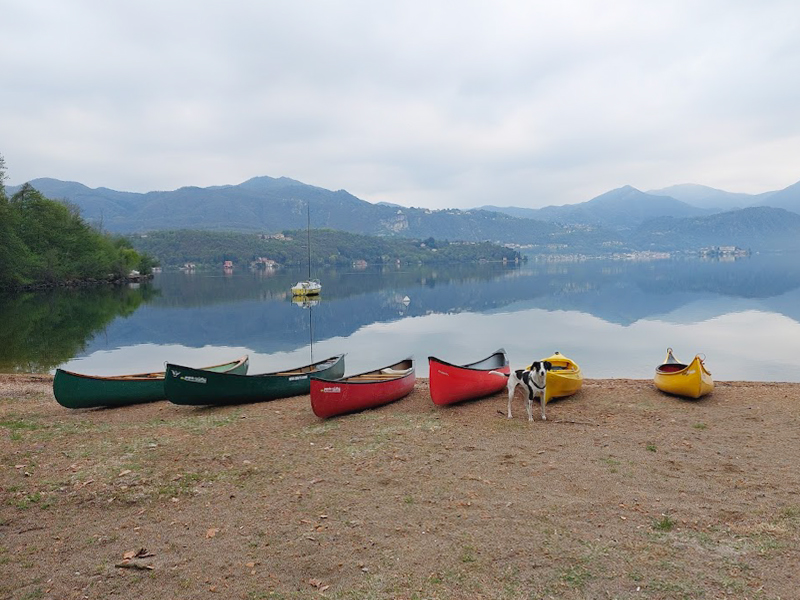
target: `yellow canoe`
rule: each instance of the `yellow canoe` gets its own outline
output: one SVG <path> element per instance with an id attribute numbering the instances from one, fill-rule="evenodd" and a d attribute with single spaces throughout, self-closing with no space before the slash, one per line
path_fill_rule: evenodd
<path id="1" fill-rule="evenodd" d="M 546 385 L 545 404 L 554 398 L 558 398 L 572 395 L 576 393 L 581 389 L 583 379 L 580 367 L 574 361 L 556 351 L 552 356 L 540 360 L 550 362 L 552 366 L 547 375 Z"/>
<path id="2" fill-rule="evenodd" d="M 665 362 L 656 368 L 654 380 L 655 386 L 660 390 L 675 395 L 697 399 L 711 392 L 714 386 L 711 374 L 706 368 L 703 360 L 698 354 L 689 365 L 680 362 L 674 358 L 672 349 L 668 347 Z"/>

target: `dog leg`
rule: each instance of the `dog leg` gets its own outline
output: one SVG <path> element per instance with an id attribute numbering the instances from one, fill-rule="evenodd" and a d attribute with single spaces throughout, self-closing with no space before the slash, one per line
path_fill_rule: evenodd
<path id="1" fill-rule="evenodd" d="M 526 399 L 526 408 L 528 415 L 528 420 L 533 422 L 533 403 L 534 397 L 532 391 L 530 391 Z"/>
<path id="2" fill-rule="evenodd" d="M 541 413 L 542 421 L 547 420 L 545 412 L 546 403 L 545 399 L 545 395 L 544 393 L 540 395 Z"/>
<path id="3" fill-rule="evenodd" d="M 507 416 L 508 420 L 512 418 L 512 402 L 514 395 L 516 387 L 516 383 L 509 379 L 508 388 L 508 399 Z"/>

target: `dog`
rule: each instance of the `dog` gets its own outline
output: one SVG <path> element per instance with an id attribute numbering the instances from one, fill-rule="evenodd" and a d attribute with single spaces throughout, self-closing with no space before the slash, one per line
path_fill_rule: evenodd
<path id="1" fill-rule="evenodd" d="M 508 406 L 507 417 L 512 419 L 512 412 L 511 408 L 512 402 L 517 386 L 520 385 L 527 391 L 526 406 L 529 421 L 533 421 L 533 403 L 534 399 L 538 398 L 540 402 L 542 420 L 546 420 L 545 406 L 546 404 L 546 386 L 547 372 L 551 370 L 552 364 L 548 361 L 535 361 L 527 368 L 512 371 L 508 377 Z"/>

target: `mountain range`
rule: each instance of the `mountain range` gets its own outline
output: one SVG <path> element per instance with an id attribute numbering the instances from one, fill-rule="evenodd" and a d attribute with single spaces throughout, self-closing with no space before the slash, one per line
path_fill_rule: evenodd
<path id="1" fill-rule="evenodd" d="M 468 210 L 451 209 L 434 210 L 363 201 L 344 190 L 331 191 L 284 177 L 276 178 L 261 176 L 239 184 L 205 187 L 184 187 L 177 190 L 136 193 L 88 187 L 80 183 L 47 178 L 33 180 L 29 183 L 49 198 L 66 200 L 78 206 L 84 218 L 107 232 L 126 233 L 182 229 L 244 231 L 271 233 L 305 228 L 310 216 L 311 226 L 369 235 L 508 243 L 529 246 L 534 252 L 585 253 L 617 251 L 690 249 L 710 245 L 732 245 L 759 250 L 800 249 L 800 182 L 781 190 L 752 195 L 732 193 L 690 183 L 646 192 L 625 185 L 582 203 L 533 209 L 487 205 Z M 7 186 L 10 195 L 22 186 Z"/>

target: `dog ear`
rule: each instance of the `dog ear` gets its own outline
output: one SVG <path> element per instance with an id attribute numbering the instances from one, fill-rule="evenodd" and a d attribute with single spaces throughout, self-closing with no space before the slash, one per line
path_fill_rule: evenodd
<path id="1" fill-rule="evenodd" d="M 537 371 L 539 368 L 540 362 L 538 361 L 534 361 L 531 365 L 531 371 Z"/>
<path id="2" fill-rule="evenodd" d="M 549 361 L 544 361 L 544 369 L 548 371 L 552 369 L 552 363 Z"/>

